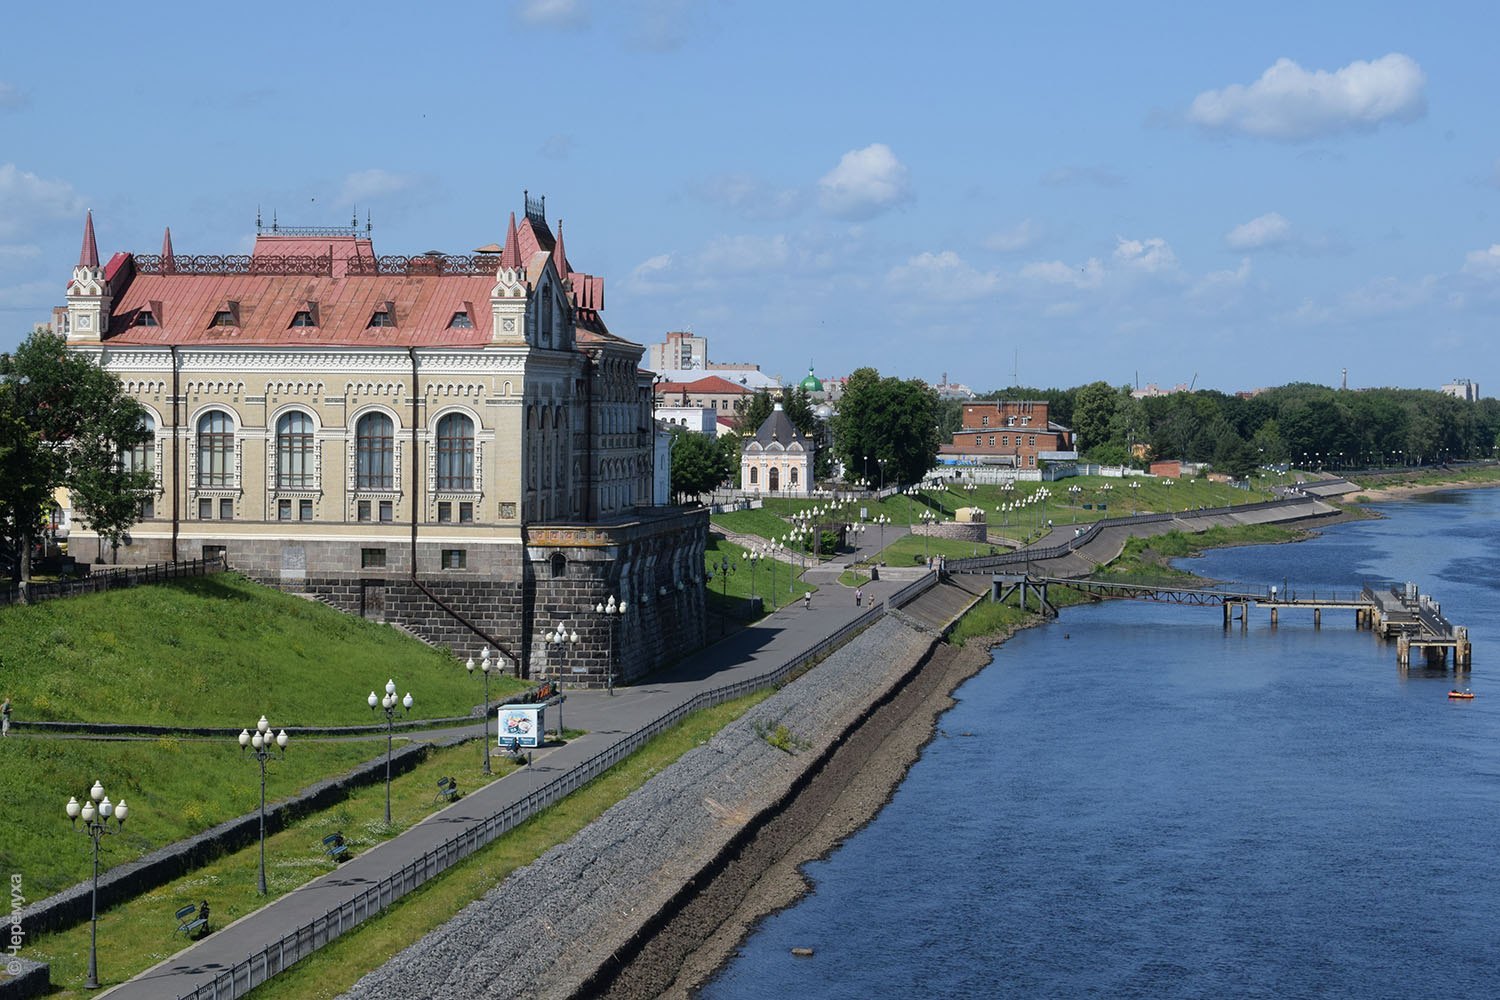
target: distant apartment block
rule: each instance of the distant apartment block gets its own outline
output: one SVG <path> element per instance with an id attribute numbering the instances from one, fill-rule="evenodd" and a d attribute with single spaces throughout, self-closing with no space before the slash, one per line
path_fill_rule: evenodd
<path id="1" fill-rule="evenodd" d="M 1479 398 L 1479 386 L 1477 382 L 1462 378 L 1458 378 L 1449 383 L 1443 385 L 1440 390 L 1443 393 L 1468 402 L 1476 402 Z"/>
<path id="2" fill-rule="evenodd" d="M 689 332 L 676 331 L 667 333 L 664 343 L 649 345 L 647 367 L 654 372 L 686 370 L 706 370 L 709 366 L 707 339 Z"/>

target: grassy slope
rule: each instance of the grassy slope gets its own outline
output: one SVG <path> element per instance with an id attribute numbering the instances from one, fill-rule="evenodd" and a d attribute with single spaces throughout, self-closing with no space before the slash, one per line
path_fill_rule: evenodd
<path id="1" fill-rule="evenodd" d="M 130 807 L 130 818 L 122 833 L 108 838 L 100 864 L 105 867 L 120 863 L 259 807 L 259 768 L 253 758 L 246 759 L 232 740 L 192 741 L 171 738 L 143 741 L 104 741 L 88 739 L 44 739 L 15 736 L 0 742 L 0 825 L 0 870 L 24 874 L 27 898 L 37 900 L 89 876 L 92 862 L 89 840 L 73 834 L 63 809 L 70 795 L 82 799 L 97 778 L 114 802 L 123 797 Z M 267 801 L 277 801 L 320 779 L 344 772 L 384 752 L 383 742 L 358 743 L 299 740 L 292 744 L 285 758 L 268 762 Z"/>
<path id="2" fill-rule="evenodd" d="M 752 596 L 752 588 L 764 599 L 767 612 L 800 599 L 804 591 L 817 589 L 802 582 L 797 576 L 801 571 L 797 566 L 780 560 L 760 559 L 753 568 L 744 554 L 747 549 L 721 538 L 711 537 L 705 552 L 705 566 L 714 575 L 706 586 L 709 606 L 718 614 L 727 610 L 732 618 L 743 617 L 746 604 L 743 599 Z M 726 557 L 735 568 L 728 576 L 727 587 L 720 568 L 721 563 Z"/>
<path id="3" fill-rule="evenodd" d="M 108 721 L 174 725 L 245 726 L 265 713 L 276 726 L 367 724 L 372 718 L 364 696 L 393 677 L 402 693 L 413 692 L 418 717 L 465 716 L 481 699 L 480 687 L 455 659 L 393 630 L 250 582 L 232 573 L 48 602 L 33 606 L 0 609 L 0 694 L 14 698 L 16 719 Z M 523 686 L 511 681 L 492 682 L 492 696 Z"/>
<path id="4" fill-rule="evenodd" d="M 433 752 L 420 766 L 392 782 L 392 826 L 384 824 L 384 784 L 368 785 L 334 808 L 300 820 L 266 840 L 268 894 L 272 900 L 337 867 L 323 854 L 322 836 L 341 831 L 352 851 L 359 853 L 407 828 L 445 804 L 434 799 L 438 777 L 454 776 L 463 792 L 472 791 L 483 783 L 479 750 L 473 743 Z M 206 898 L 211 908 L 213 926 L 218 929 L 259 908 L 268 900 L 257 894 L 258 845 L 251 845 L 101 915 L 99 934 L 101 978 L 107 986 L 124 980 L 176 952 L 188 943 L 174 933 L 173 911 Z M 61 997 L 86 995 L 79 987 L 86 973 L 89 927 L 85 923 L 62 933 L 43 936 L 28 942 L 27 956 L 53 963 L 52 982 L 69 987 Z M 496 756 L 493 767 L 498 778 L 515 769 L 507 760 Z M 242 779 L 258 770 L 247 763 Z M 139 814 L 132 802 L 131 826 Z M 79 851 L 88 842 L 77 837 Z"/>

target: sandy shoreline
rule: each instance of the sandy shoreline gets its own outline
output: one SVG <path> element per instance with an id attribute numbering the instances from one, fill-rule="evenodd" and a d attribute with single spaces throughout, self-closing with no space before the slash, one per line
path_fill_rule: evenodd
<path id="1" fill-rule="evenodd" d="M 1454 490 L 1491 488 L 1500 487 L 1500 481 L 1456 481 L 1451 483 L 1431 484 L 1399 484 L 1374 488 L 1362 488 L 1355 494 L 1350 494 L 1348 500 L 1358 496 L 1358 503 L 1373 503 L 1405 499 L 1410 497 Z"/>

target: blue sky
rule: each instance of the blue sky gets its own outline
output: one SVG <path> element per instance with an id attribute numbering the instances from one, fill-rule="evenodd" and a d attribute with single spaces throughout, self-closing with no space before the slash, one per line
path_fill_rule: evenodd
<path id="1" fill-rule="evenodd" d="M 1493 56 L 1500 18 L 1488 4 L 1049 4 L 618 0 L 531 0 L 437 5 L 268 1 L 252 5 L 158 4 L 79 10 L 31 3 L 9 13 L 0 48 L 0 350 L 9 349 L 63 297 L 87 206 L 95 212 L 101 251 L 156 251 L 168 224 L 178 253 L 246 252 L 258 207 L 289 225 L 333 224 L 372 211 L 377 253 L 464 252 L 500 239 L 525 190 L 546 195 L 575 267 L 606 277 L 606 320 L 615 333 L 647 344 L 678 328 L 708 336 L 712 360 L 757 362 L 772 373 L 838 375 L 865 364 L 889 374 L 962 381 L 982 391 L 1010 384 L 1071 385 L 1096 379 L 1237 389 L 1301 380 L 1335 384 L 1433 386 L 1459 375 L 1495 389 L 1500 278 L 1500 61 Z"/>

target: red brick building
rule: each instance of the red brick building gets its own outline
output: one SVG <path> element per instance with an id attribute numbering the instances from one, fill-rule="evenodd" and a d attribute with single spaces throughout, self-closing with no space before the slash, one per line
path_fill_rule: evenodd
<path id="1" fill-rule="evenodd" d="M 1036 469 L 1039 458 L 1051 460 L 1075 457 L 1072 430 L 1050 421 L 1047 401 L 996 401 L 964 404 L 962 428 L 954 434 L 952 443 L 940 447 L 940 459 L 949 464 L 971 464 L 1009 466 L 1019 469 Z"/>

